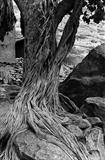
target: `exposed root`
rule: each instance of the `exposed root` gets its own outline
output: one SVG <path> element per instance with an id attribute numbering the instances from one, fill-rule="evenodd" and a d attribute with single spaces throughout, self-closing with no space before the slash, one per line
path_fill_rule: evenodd
<path id="1" fill-rule="evenodd" d="M 62 49 L 59 44 L 59 52 L 54 52 L 56 49 L 54 28 L 52 27 L 52 23 L 54 26 L 53 15 L 53 7 L 51 7 L 51 12 L 49 6 L 44 6 L 49 8 L 45 10 L 40 11 L 41 7 L 37 0 L 37 4 L 35 7 L 35 3 L 32 4 L 27 6 L 28 11 L 26 15 L 28 21 L 26 21 L 27 23 L 26 37 L 27 41 L 26 46 L 30 46 L 29 48 L 27 47 L 25 49 L 30 56 L 27 61 L 27 67 L 28 73 L 25 79 L 25 81 L 21 90 L 15 101 L 10 113 L 9 113 L 7 118 L 8 122 L 6 127 L 9 128 L 9 132 L 10 136 L 7 136 L 4 148 L 2 150 L 1 156 L 1 160 L 14 160 L 16 156 L 21 160 L 28 160 L 32 157 L 29 157 L 20 152 L 18 147 L 15 142 L 16 136 L 25 131 L 30 129 L 30 131 L 34 133 L 39 139 L 45 140 L 49 143 L 51 143 L 59 147 L 69 156 L 70 160 L 74 160 L 74 158 L 80 160 L 88 160 L 88 153 L 84 146 L 81 145 L 73 134 L 61 125 L 62 119 L 61 115 L 65 116 L 63 109 L 60 104 L 59 99 L 58 93 L 59 77 L 59 68 L 61 64 L 62 60 L 63 60 L 67 53 L 63 55 L 63 52 L 60 52 Z M 66 40 L 67 42 L 69 38 L 73 38 L 77 29 L 77 25 L 75 29 L 74 27 L 74 32 L 72 32 L 74 26 L 70 26 L 71 30 L 69 37 Z M 66 51 L 70 48 L 73 43 L 68 46 L 67 47 L 65 43 L 65 38 L 62 43 L 65 47 Z M 43 11 L 44 20 L 44 24 L 41 25 L 40 22 Z M 41 16 L 35 18 L 36 14 L 36 13 Z M 38 33 L 40 37 L 32 38 L 36 36 Z M 39 10 L 36 12 L 38 8 L 34 8 L 39 5 Z M 46 16 L 46 11 L 48 11 L 49 16 Z M 37 19 L 39 23 L 33 21 Z M 42 35 L 39 33 L 39 30 L 43 33 Z M 29 18 L 32 14 L 33 19 Z M 32 56 L 33 52 L 37 53 Z M 27 4 L 30 1 L 26 0 Z M 47 19 L 49 23 L 46 24 Z M 40 29 L 37 31 L 37 27 Z M 33 63 L 30 65 L 31 61 Z M 35 47 L 35 43 L 37 44 Z M 68 31 L 67 34 L 68 36 Z M 46 48 L 47 45 L 47 50 Z M 57 62 L 56 60 L 57 57 Z"/>
<path id="2" fill-rule="evenodd" d="M 81 148 L 81 147 L 76 139 L 73 135 L 72 133 L 71 133 L 62 126 L 57 120 L 55 116 L 50 113 L 46 107 L 45 110 L 42 110 L 37 106 L 31 102 L 31 105 L 29 101 L 28 100 L 27 108 L 27 112 L 30 114 L 27 114 L 27 118 L 26 116 L 28 126 L 31 126 L 31 129 L 38 138 L 46 140 L 49 143 L 51 143 L 58 146 L 59 147 L 69 156 L 71 160 L 73 160 L 72 154 L 74 157 L 78 157 L 78 159 L 83 160 L 87 160 L 86 153 L 84 153 L 85 149 L 84 148 L 84 152 Z M 17 117 L 17 118 L 13 124 L 12 129 L 12 133 L 7 145 L 7 147 L 5 153 L 5 160 L 8 160 L 13 159 L 13 147 L 16 147 L 13 145 L 16 137 L 20 132 L 24 132 L 25 130 L 20 131 L 22 127 L 22 124 L 25 123 L 24 114 L 24 113 L 20 115 L 20 111 L 19 113 L 15 110 L 15 114 L 18 114 L 14 116 Z M 22 110 L 22 107 L 21 108 Z"/>
<path id="3" fill-rule="evenodd" d="M 73 160 L 73 156 L 77 158 L 79 160 L 88 160 L 88 156 L 86 151 L 84 147 L 80 145 L 75 136 L 65 128 L 62 125 L 62 120 L 65 116 L 62 107 L 60 106 L 58 94 L 57 90 L 58 86 L 58 71 L 56 66 L 55 66 L 50 73 L 46 76 L 42 74 L 41 77 L 36 77 L 34 70 L 31 73 L 34 80 L 30 84 L 30 80 L 26 79 L 24 86 L 21 90 L 15 101 L 14 105 L 12 106 L 11 113 L 10 111 L 7 118 L 8 122 L 7 126 L 9 129 L 10 136 L 8 141 L 8 136 L 7 138 L 7 142 L 5 144 L 7 143 L 6 149 L 2 152 L 1 156 L 2 156 L 1 160 L 14 160 L 14 156 L 17 156 L 17 153 L 15 153 L 16 148 L 16 145 L 14 145 L 16 137 L 22 132 L 23 132 L 30 129 L 30 131 L 34 133 L 37 138 L 46 140 L 49 143 L 51 143 L 61 148 L 70 158 L 70 160 Z M 21 158 L 23 154 L 19 154 Z M 30 78 L 30 75 L 28 75 L 28 78 Z M 63 117 L 61 116 L 62 113 Z M 61 113 L 58 112 L 60 111 Z"/>

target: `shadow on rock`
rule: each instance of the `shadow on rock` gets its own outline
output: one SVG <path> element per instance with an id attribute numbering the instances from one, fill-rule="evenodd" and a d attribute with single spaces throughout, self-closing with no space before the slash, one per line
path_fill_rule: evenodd
<path id="1" fill-rule="evenodd" d="M 59 88 L 59 92 L 71 99 L 75 104 L 79 107 L 83 104 L 85 99 L 88 97 L 103 97 L 105 93 L 105 44 L 103 44 L 91 50 L 88 55 L 84 58 L 82 62 L 75 67 L 72 73 L 70 73 L 68 77 L 62 82 L 60 83 Z"/>

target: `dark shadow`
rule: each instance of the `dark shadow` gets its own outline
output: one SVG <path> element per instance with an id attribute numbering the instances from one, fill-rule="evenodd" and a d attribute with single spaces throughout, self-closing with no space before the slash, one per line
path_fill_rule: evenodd
<path id="1" fill-rule="evenodd" d="M 22 39 L 17 40 L 15 44 L 15 56 L 16 58 L 20 58 L 20 57 L 24 58 L 24 38 L 20 38 Z"/>

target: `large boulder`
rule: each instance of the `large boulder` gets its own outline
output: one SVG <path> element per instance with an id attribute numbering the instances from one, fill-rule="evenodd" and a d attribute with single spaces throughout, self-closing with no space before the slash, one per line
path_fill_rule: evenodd
<path id="1" fill-rule="evenodd" d="M 103 97 L 105 93 L 105 44 L 103 44 L 91 50 L 88 55 L 84 58 L 82 62 L 75 67 L 72 73 L 70 73 L 68 77 L 62 82 L 60 83 L 59 88 L 59 92 L 68 97 L 73 101 L 74 101 L 76 105 L 80 107 L 84 102 L 84 100 L 88 97 Z M 61 94 L 60 95 L 61 97 Z"/>
<path id="2" fill-rule="evenodd" d="M 80 109 L 82 109 L 80 110 L 89 116 L 93 117 L 94 116 L 99 117 L 102 122 L 103 122 L 103 126 L 104 132 L 105 134 L 105 98 L 97 97 L 90 97 L 86 99 L 85 102 Z M 101 125 L 102 127 L 102 123 L 98 122 L 100 121 L 98 120 L 99 121 L 95 120 L 99 123 L 97 123 L 99 127 Z"/>

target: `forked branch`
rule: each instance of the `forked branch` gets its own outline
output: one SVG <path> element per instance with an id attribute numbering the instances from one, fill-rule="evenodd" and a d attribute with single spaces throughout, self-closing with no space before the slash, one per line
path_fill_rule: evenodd
<path id="1" fill-rule="evenodd" d="M 74 43 L 75 39 L 75 37 L 79 23 L 79 19 L 81 14 L 82 4 L 83 6 L 83 0 L 76 0 L 76 2 L 74 6 L 73 11 L 66 24 L 64 29 L 63 34 L 59 43 L 58 46 L 56 54 L 55 63 L 59 64 L 60 65 L 66 56 L 68 52 L 68 49 L 69 51 L 72 47 Z"/>
<path id="2" fill-rule="evenodd" d="M 72 10 L 75 2 L 75 0 L 65 0 L 61 1 L 58 5 L 56 9 L 55 18 L 55 32 L 59 24 L 62 20 L 64 16 Z"/>

